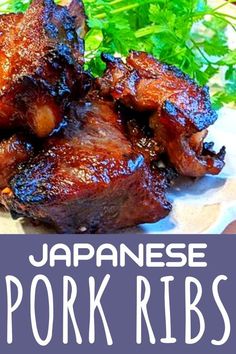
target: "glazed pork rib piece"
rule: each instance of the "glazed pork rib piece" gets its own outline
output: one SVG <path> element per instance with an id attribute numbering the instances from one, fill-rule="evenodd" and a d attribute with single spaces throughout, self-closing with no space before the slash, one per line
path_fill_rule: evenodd
<path id="1" fill-rule="evenodd" d="M 119 102 L 135 111 L 144 112 L 149 112 L 149 126 L 153 131 L 157 145 L 163 148 L 163 152 L 167 154 L 168 158 L 179 173 L 186 176 L 196 177 L 200 177 L 206 174 L 218 174 L 224 166 L 225 147 L 217 154 L 212 150 L 213 144 L 204 144 L 204 140 L 207 134 L 207 128 L 215 122 L 217 118 L 216 112 L 212 109 L 210 99 L 208 87 L 200 87 L 186 75 L 176 68 L 162 63 L 153 58 L 152 56 L 142 52 L 131 52 L 126 64 L 121 59 L 113 57 L 109 55 L 103 55 L 103 59 L 107 64 L 107 69 L 103 77 L 97 81 L 103 95 L 112 97 Z"/>
<path id="2" fill-rule="evenodd" d="M 75 86 L 79 95 L 79 90 L 83 91 L 83 82 L 86 76 L 82 71 L 84 49 L 83 40 L 77 36 L 80 30 L 77 26 L 83 26 L 82 35 L 85 30 L 85 17 L 82 4 L 79 0 L 75 0 L 67 7 L 57 6 L 53 0 L 34 0 L 25 14 L 0 15 L 0 130 L 7 130 L 17 127 L 24 127 L 39 137 L 48 136 L 58 125 L 63 118 L 63 111 L 66 98 L 73 93 Z"/>
<path id="3" fill-rule="evenodd" d="M 118 114 L 113 103 L 99 98 L 95 93 L 91 97 L 80 103 L 71 104 L 68 125 L 58 136 L 48 139 L 42 152 L 20 167 L 18 173 L 10 180 L 10 188 L 6 188 L 2 193 L 3 202 L 7 209 L 19 215 L 43 221 L 56 227 L 57 231 L 61 233 L 81 233 L 86 232 L 99 233 L 136 225 L 145 222 L 156 222 L 170 213 L 171 207 L 165 196 L 165 190 L 168 184 L 162 172 L 157 170 L 151 171 L 149 164 L 145 162 L 143 155 L 133 150 L 132 145 L 126 136 Z"/>
<path id="4" fill-rule="evenodd" d="M 33 3 L 27 14 L 12 14 L 0 16 L 0 61 L 2 65 L 0 69 L 3 75 L 0 81 L 3 86 L 0 91 L 0 126 L 2 131 L 21 126 L 22 131 L 27 127 L 40 138 L 49 134 L 59 123 L 63 116 L 63 106 L 66 98 L 72 91 L 75 84 L 79 94 L 87 90 L 81 86 L 89 84 L 86 75 L 82 73 L 83 55 L 84 50 L 82 38 L 86 30 L 86 19 L 82 2 L 78 0 L 67 1 L 66 7 L 55 6 L 51 1 L 44 1 L 38 0 Z M 32 140 L 27 134 L 17 133 L 11 137 L 2 139 L 0 143 L 0 188 L 6 187 L 9 180 L 13 175 L 19 163 L 27 161 L 33 152 Z M 24 41 L 25 51 L 20 40 L 20 36 L 17 31 L 20 31 L 21 35 L 25 35 Z M 64 50 L 66 57 L 58 52 Z M 77 37 L 75 30 L 81 37 Z M 55 34 L 51 33 L 55 29 Z"/>

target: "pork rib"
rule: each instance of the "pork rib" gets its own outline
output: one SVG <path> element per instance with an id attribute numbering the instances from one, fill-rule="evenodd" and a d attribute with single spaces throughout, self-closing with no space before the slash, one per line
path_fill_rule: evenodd
<path id="1" fill-rule="evenodd" d="M 43 151 L 28 163 L 21 166 L 18 172 L 10 182 L 10 188 L 5 189 L 2 194 L 4 204 L 10 211 L 54 225 L 59 232 L 68 233 L 77 233 L 88 232 L 99 233 L 136 225 L 145 222 L 155 222 L 166 216 L 170 211 L 171 207 L 164 196 L 167 183 L 164 175 L 157 170 L 152 172 L 142 155 L 134 151 L 131 144 L 125 136 L 121 122 L 113 103 L 101 100 L 97 95 L 78 104 L 71 104 L 68 125 L 59 136 L 48 139 Z"/>
<path id="2" fill-rule="evenodd" d="M 163 147 L 163 151 L 167 154 L 169 159 L 179 173 L 183 175 L 195 177 L 200 177 L 206 174 L 218 174 L 224 166 L 225 147 L 217 155 L 212 149 L 212 143 L 210 151 L 203 141 L 207 133 L 206 129 L 216 121 L 217 115 L 211 106 L 209 91 L 207 87 L 201 87 L 175 67 L 164 64 L 156 60 L 152 56 L 142 52 L 131 52 L 126 65 L 121 59 L 115 58 L 109 55 L 103 55 L 103 59 L 107 64 L 107 69 L 102 79 L 98 79 L 98 84 L 104 96 L 109 96 L 134 110 L 141 112 L 149 112 L 149 126 L 153 129 L 156 141 L 158 145 Z"/>
<path id="3" fill-rule="evenodd" d="M 85 16 L 80 2 L 74 0 L 71 6 L 67 7 L 57 6 L 53 0 L 34 0 L 30 7 L 25 14 L 16 14 L 0 16 L 0 128 L 6 130 L 21 126 L 25 127 L 39 137 L 44 137 L 50 134 L 58 125 L 62 119 L 65 100 L 72 93 L 76 86 L 79 95 L 84 77 L 82 70 L 84 49 L 83 40 L 76 35 L 79 30 L 76 26 L 84 23 Z M 74 15 L 77 8 L 77 16 Z"/>

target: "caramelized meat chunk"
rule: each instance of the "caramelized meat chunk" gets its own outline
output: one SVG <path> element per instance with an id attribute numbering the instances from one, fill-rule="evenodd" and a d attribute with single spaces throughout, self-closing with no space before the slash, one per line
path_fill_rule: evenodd
<path id="1" fill-rule="evenodd" d="M 5 139 L 0 142 L 0 189 L 5 188 L 8 184 L 9 179 L 15 174 L 17 166 L 21 163 L 27 161 L 33 153 L 33 147 L 23 135 L 19 134 L 16 134 L 9 138 L 10 139 Z"/>
<path id="2" fill-rule="evenodd" d="M 112 102 L 102 100 L 95 95 L 85 101 L 71 105 L 68 123 L 63 132 L 47 141 L 43 151 L 28 163 L 21 166 L 18 172 L 10 182 L 10 188 L 3 192 L 2 196 L 4 204 L 9 210 L 24 216 L 39 220 L 55 226 L 58 232 L 65 233 L 77 233 L 88 232 L 99 233 L 136 225 L 145 222 L 155 222 L 166 216 L 170 211 L 171 207 L 165 197 L 165 191 L 167 184 L 164 174 L 158 171 L 152 171 L 142 155 L 133 150 L 132 145 L 126 137 L 119 117 Z"/>
<path id="3" fill-rule="evenodd" d="M 169 159 L 178 172 L 183 175 L 195 177 L 200 177 L 206 174 L 218 174 L 224 166 L 225 147 L 217 154 L 207 149 L 203 142 L 207 132 L 206 129 L 216 121 L 217 115 L 211 106 L 209 91 L 207 87 L 201 87 L 175 67 L 164 64 L 156 60 L 152 56 L 142 52 L 131 52 L 126 64 L 120 59 L 107 55 L 102 56 L 107 64 L 107 69 L 103 78 L 98 79 L 98 84 L 104 96 L 112 96 L 112 98 L 131 108 L 140 112 L 149 112 L 149 126 L 154 132 L 155 140 L 159 146 L 163 146 L 163 151 L 167 154 Z"/>
<path id="4" fill-rule="evenodd" d="M 66 98 L 73 93 L 76 84 L 81 88 L 81 81 L 84 76 L 82 70 L 84 49 L 83 42 L 77 35 L 78 30 L 77 25 L 83 24 L 84 12 L 81 4 L 74 1 L 69 8 L 56 5 L 53 0 L 34 0 L 30 7 L 25 14 L 8 15 L 0 16 L 0 128 L 6 130 L 16 127 L 26 127 L 38 137 L 48 136 L 58 125 L 63 117 L 63 110 Z M 75 9 L 82 11 L 75 17 Z"/>

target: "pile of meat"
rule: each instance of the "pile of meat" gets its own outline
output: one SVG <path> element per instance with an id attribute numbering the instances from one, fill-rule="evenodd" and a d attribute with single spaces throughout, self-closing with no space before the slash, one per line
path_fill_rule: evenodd
<path id="1" fill-rule="evenodd" d="M 0 20 L 0 125 L 1 131 L 0 154 L 0 175 L 1 203 L 15 217 L 25 217 L 52 225 L 61 233 L 102 233 L 145 223 L 155 222 L 167 216 L 171 210 L 171 205 L 166 198 L 166 191 L 177 175 L 200 177 L 206 174 L 218 174 L 224 166 L 225 148 L 215 154 L 213 144 L 204 142 L 208 126 L 216 122 L 217 116 L 211 106 L 208 87 L 201 87 L 175 67 L 165 65 L 144 52 L 131 52 L 126 61 L 104 54 L 103 59 L 108 66 L 102 78 L 94 79 L 84 68 L 84 46 L 83 39 L 87 29 L 83 5 L 80 0 L 73 0 L 68 6 L 56 6 L 52 0 L 34 0 L 26 14 L 1 15 Z"/>

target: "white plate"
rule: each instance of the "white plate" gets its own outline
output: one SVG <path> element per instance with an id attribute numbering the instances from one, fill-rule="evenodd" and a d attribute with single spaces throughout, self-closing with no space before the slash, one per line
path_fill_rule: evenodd
<path id="1" fill-rule="evenodd" d="M 222 173 L 218 176 L 207 176 L 199 180 L 194 182 L 188 179 L 181 179 L 174 189 L 169 192 L 169 197 L 173 204 L 173 211 L 167 218 L 157 223 L 141 225 L 136 231 L 143 231 L 147 233 L 174 234 L 184 234 L 188 233 L 192 234 L 207 233 L 217 234 L 222 232 L 232 221 L 236 220 L 236 109 L 225 108 L 220 111 L 220 116 L 215 125 L 210 128 L 208 140 L 214 141 L 218 150 L 222 145 L 226 145 L 227 151 L 226 166 Z M 53 230 L 43 226 L 34 226 L 26 220 L 13 221 L 7 212 L 0 211 L 0 234 L 38 234 L 53 233 Z M 222 12 L 227 12 L 236 16 L 236 8 L 232 5 L 227 5 Z M 236 44 L 236 34 L 230 31 L 229 38 L 232 43 Z M 220 0 L 212 0 L 210 1 L 215 7 L 224 2 Z"/>

